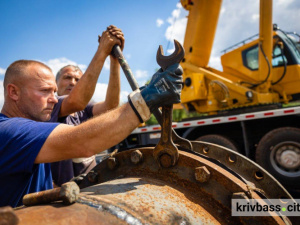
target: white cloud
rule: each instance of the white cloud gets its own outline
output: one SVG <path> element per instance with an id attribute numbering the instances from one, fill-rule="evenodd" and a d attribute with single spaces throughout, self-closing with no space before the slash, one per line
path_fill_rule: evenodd
<path id="1" fill-rule="evenodd" d="M 96 102 L 100 102 L 105 100 L 106 93 L 108 85 L 103 83 L 97 83 L 94 95 L 93 94 L 92 100 Z M 120 96 L 120 102 L 123 103 L 128 102 L 127 97 L 129 94 L 129 92 L 125 91 L 121 91 Z"/>
<path id="2" fill-rule="evenodd" d="M 78 64 L 75 62 L 71 60 L 64 57 L 60 58 L 51 59 L 45 62 L 44 63 L 49 66 L 52 70 L 52 71 L 55 76 L 57 72 L 63 67 L 67 65 L 77 65 L 83 72 L 84 73 L 87 67 L 86 65 L 82 64 Z"/>
<path id="3" fill-rule="evenodd" d="M 0 75 L 4 75 L 6 71 L 7 70 L 0 67 Z"/>
<path id="4" fill-rule="evenodd" d="M 136 78 L 139 79 L 147 78 L 148 76 L 148 71 L 144 70 L 136 70 L 135 75 Z"/>
<path id="5" fill-rule="evenodd" d="M 138 83 L 139 87 L 145 86 L 146 82 L 148 81 L 146 80 L 139 80 Z"/>
<path id="6" fill-rule="evenodd" d="M 169 54 L 172 54 L 175 50 L 175 46 L 174 48 L 170 49 L 167 50 L 168 55 Z"/>
<path id="7" fill-rule="evenodd" d="M 148 71 L 144 70 L 136 70 L 135 75 L 135 76 L 137 80 L 138 84 L 140 87 L 145 85 L 145 84 L 149 78 L 148 73 Z"/>
<path id="8" fill-rule="evenodd" d="M 222 5 L 220 13 L 221 14 L 225 13 L 226 10 Z"/>
<path id="9" fill-rule="evenodd" d="M 285 6 L 291 4 L 293 2 L 295 2 L 295 0 L 277 0 L 276 2 L 281 8 L 281 6 Z"/>
<path id="10" fill-rule="evenodd" d="M 104 67 L 103 65 L 104 69 L 109 70 L 110 70 L 110 57 L 107 57 L 104 63 Z"/>
<path id="11" fill-rule="evenodd" d="M 167 40 L 172 41 L 175 39 L 181 43 L 183 43 L 187 20 L 186 16 L 188 13 L 187 11 L 183 9 L 180 3 L 178 3 L 175 10 L 173 10 L 172 15 L 172 16 L 167 19 L 167 21 L 169 24 L 169 25 L 166 31 L 165 36 Z"/>
<path id="12" fill-rule="evenodd" d="M 121 104 L 124 103 L 128 102 L 128 98 L 129 92 L 125 91 L 121 91 L 120 96 L 120 100 Z"/>
<path id="13" fill-rule="evenodd" d="M 97 83 L 96 86 L 96 88 L 93 96 L 92 99 L 97 102 L 104 101 L 105 99 L 107 89 L 108 85 L 106 84 L 101 83 Z"/>
<path id="14" fill-rule="evenodd" d="M 209 66 L 215 69 L 222 71 L 221 61 L 219 56 L 211 56 L 210 59 L 208 66 Z"/>
<path id="15" fill-rule="evenodd" d="M 252 20 L 257 21 L 259 20 L 259 14 L 254 14 L 251 16 Z"/>
<path id="16" fill-rule="evenodd" d="M 165 22 L 161 19 L 159 17 L 156 21 L 156 23 L 157 27 L 161 27 L 164 23 Z"/>

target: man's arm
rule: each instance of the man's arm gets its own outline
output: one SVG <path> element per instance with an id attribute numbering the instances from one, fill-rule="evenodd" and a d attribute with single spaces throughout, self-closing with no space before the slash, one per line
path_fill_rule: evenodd
<path id="1" fill-rule="evenodd" d="M 128 103 L 120 107 L 105 114 L 100 115 L 77 126 L 73 126 L 62 124 L 58 125 L 51 133 L 48 137 L 36 158 L 35 163 L 44 163 L 58 161 L 72 158 L 87 157 L 94 155 L 112 146 L 117 144 L 124 139 L 137 127 L 140 122 L 134 111 Z"/>
<path id="2" fill-rule="evenodd" d="M 59 125 L 49 135 L 36 158 L 35 163 L 41 163 L 58 161 L 71 158 L 88 157 L 109 148 L 110 147 L 117 144 L 128 136 L 141 122 L 149 119 L 151 114 L 150 110 L 161 106 L 168 105 L 180 102 L 180 94 L 182 86 L 182 69 L 179 64 L 175 64 L 163 72 L 160 70 L 153 76 L 149 84 L 142 90 L 137 89 L 129 95 L 129 103 L 125 104 L 117 109 L 113 110 L 89 120 L 77 126 Z"/>
<path id="3" fill-rule="evenodd" d="M 113 26 L 110 26 L 107 31 L 103 32 L 100 40 L 98 48 L 93 58 L 86 71 L 67 97 L 63 100 L 59 116 L 60 117 L 66 116 L 70 114 L 84 109 L 93 96 L 98 78 L 100 73 L 102 69 L 106 58 L 111 52 L 113 46 L 117 44 L 123 46 L 124 40 L 123 34 L 120 29 Z"/>
<path id="4" fill-rule="evenodd" d="M 120 99 L 120 66 L 118 61 L 115 57 L 111 56 L 110 57 L 110 76 L 107 90 L 106 95 L 105 101 L 97 103 L 93 106 L 93 115 L 95 116 L 117 107 L 118 107 Z"/>

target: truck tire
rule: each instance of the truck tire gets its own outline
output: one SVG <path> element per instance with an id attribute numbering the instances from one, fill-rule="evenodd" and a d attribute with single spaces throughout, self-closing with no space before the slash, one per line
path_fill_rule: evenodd
<path id="1" fill-rule="evenodd" d="M 232 150 L 238 152 L 238 148 L 236 144 L 232 140 L 227 137 L 222 135 L 212 134 L 210 135 L 205 135 L 198 138 L 195 140 L 200 141 L 207 142 L 215 144 L 222 146 L 223 146 Z"/>
<path id="2" fill-rule="evenodd" d="M 300 188 L 300 183 L 298 182 L 300 178 L 300 129 L 291 127 L 284 127 L 282 128 L 275 129 L 269 132 L 260 140 L 256 150 L 256 162 L 259 164 L 272 174 L 280 182 L 286 187 L 291 188 Z"/>

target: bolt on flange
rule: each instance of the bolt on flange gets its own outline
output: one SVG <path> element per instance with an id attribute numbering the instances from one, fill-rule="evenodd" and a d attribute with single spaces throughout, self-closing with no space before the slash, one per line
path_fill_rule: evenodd
<path id="1" fill-rule="evenodd" d="M 89 182 L 94 183 L 96 183 L 98 180 L 98 176 L 100 175 L 96 172 L 92 170 L 87 174 Z"/>
<path id="2" fill-rule="evenodd" d="M 208 169 L 204 166 L 200 167 L 195 168 L 195 179 L 200 182 L 203 183 L 207 182 L 209 179 L 211 174 L 210 173 Z"/>
<path id="3" fill-rule="evenodd" d="M 143 158 L 143 154 L 138 150 L 134 150 L 131 154 L 131 161 L 133 164 L 137 164 L 141 162 Z"/>
<path id="4" fill-rule="evenodd" d="M 114 168 L 117 166 L 117 162 L 115 157 L 109 157 L 107 160 L 107 165 L 110 170 L 116 169 Z"/>

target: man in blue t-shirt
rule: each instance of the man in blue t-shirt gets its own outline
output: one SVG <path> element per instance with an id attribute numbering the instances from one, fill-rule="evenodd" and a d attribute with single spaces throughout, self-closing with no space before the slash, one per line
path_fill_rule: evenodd
<path id="1" fill-rule="evenodd" d="M 4 79 L 4 104 L 0 114 L 0 178 L 1 182 L 0 189 L 0 207 L 9 205 L 13 207 L 22 205 L 22 197 L 28 193 L 52 189 L 52 178 L 49 163 L 73 158 L 90 157 L 115 145 L 124 139 L 141 123 L 149 119 L 151 114 L 151 109 L 180 102 L 180 94 L 182 86 L 182 69 L 179 64 L 175 64 L 162 71 L 161 69 L 154 74 L 149 84 L 143 89 L 132 92 L 128 97 L 129 102 L 117 108 L 87 121 L 77 126 L 71 126 L 66 124 L 45 122 L 49 120 L 54 106 L 58 101 L 55 95 L 56 87 L 54 76 L 50 68 L 40 62 L 31 60 L 20 60 L 13 63 L 7 68 Z M 101 51 L 99 63 L 103 63 L 115 44 L 121 45 L 120 37 L 112 35 L 108 30 L 102 33 L 99 45 Z M 68 113 L 68 107 L 62 105 L 60 113 Z M 72 91 L 79 86 L 81 79 Z"/>

